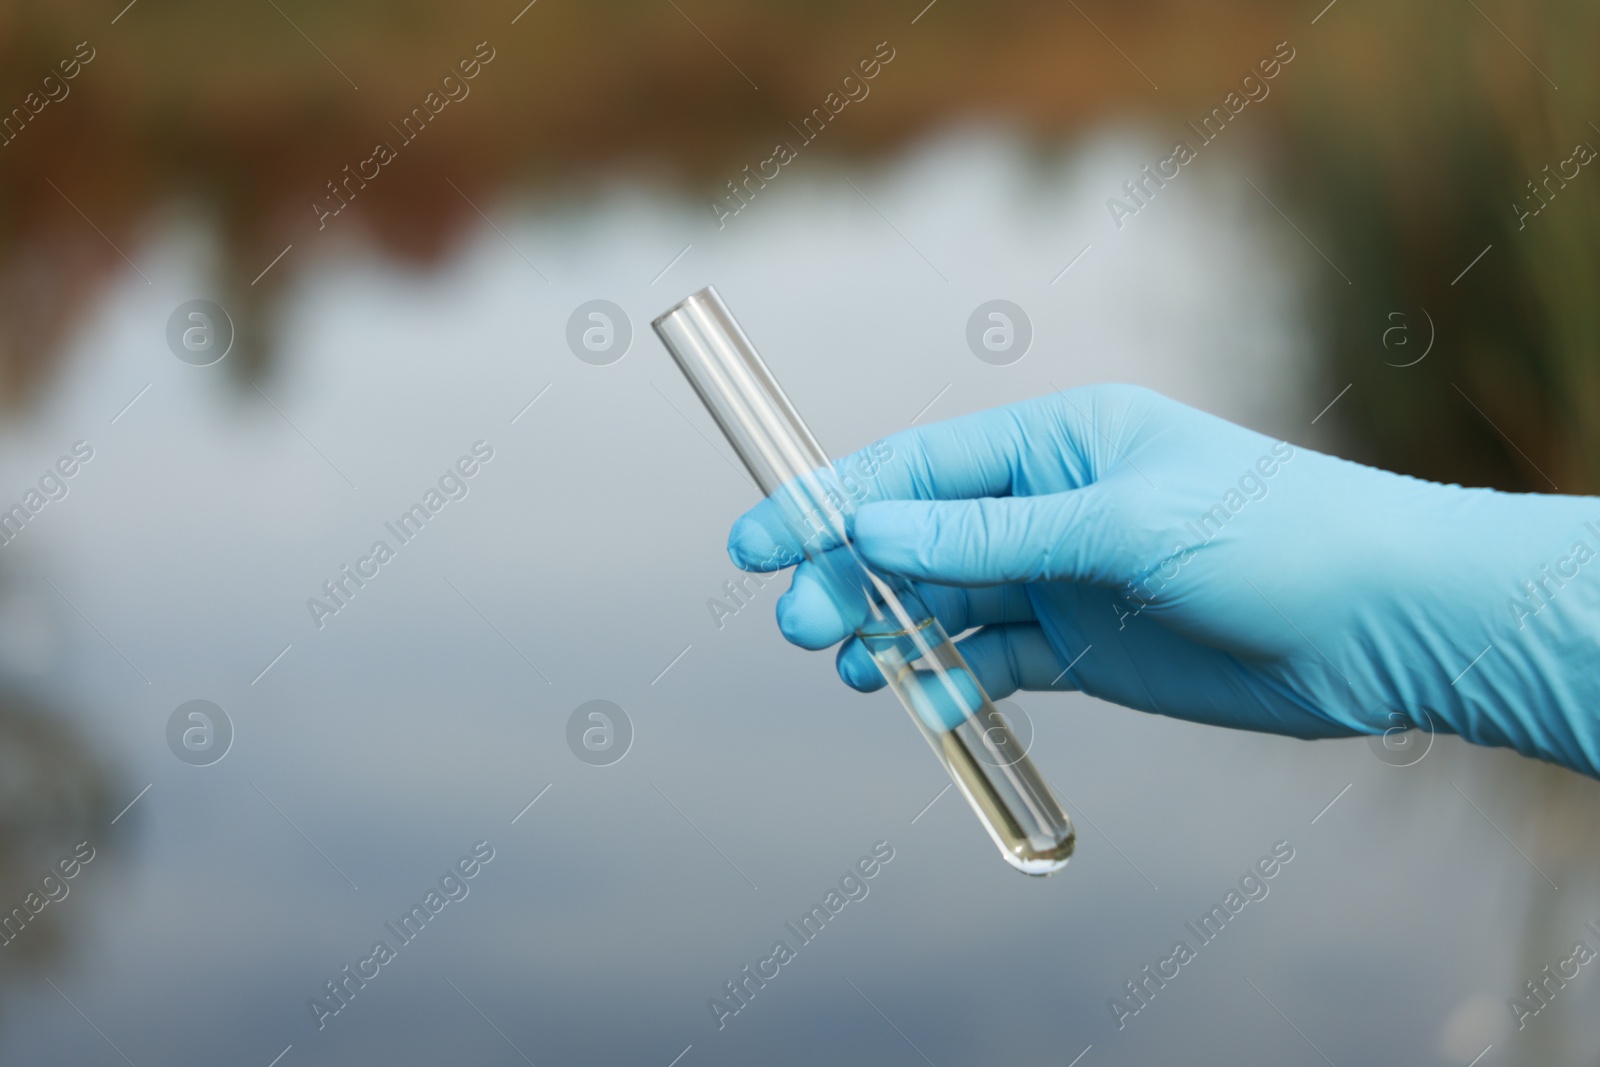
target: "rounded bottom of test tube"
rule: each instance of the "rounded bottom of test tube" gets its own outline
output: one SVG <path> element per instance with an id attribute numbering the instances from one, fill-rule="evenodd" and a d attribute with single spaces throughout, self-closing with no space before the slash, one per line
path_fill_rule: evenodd
<path id="1" fill-rule="evenodd" d="M 1068 838 L 1062 845 L 1048 853 L 1034 853 L 1022 856 L 1003 849 L 1001 854 L 1012 867 L 1030 876 L 1043 877 L 1056 873 L 1066 867 L 1075 848 L 1075 836 Z"/>
<path id="2" fill-rule="evenodd" d="M 1070 817 L 1057 803 L 1027 756 L 1016 756 L 1019 747 L 997 709 L 984 700 L 986 729 L 980 729 L 976 716 L 932 738 L 947 768 L 975 811 L 1006 863 L 1029 876 L 1046 876 L 1064 868 L 1075 851 L 1076 835 Z"/>

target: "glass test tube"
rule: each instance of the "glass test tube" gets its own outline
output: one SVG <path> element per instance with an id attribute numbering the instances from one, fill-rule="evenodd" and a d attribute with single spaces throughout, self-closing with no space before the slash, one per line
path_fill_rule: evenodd
<path id="1" fill-rule="evenodd" d="M 1072 823 L 944 630 L 907 581 L 866 568 L 846 537 L 846 521 L 863 489 L 858 479 L 873 476 L 875 471 L 840 471 L 831 463 L 713 287 L 687 297 L 652 323 L 656 332 L 771 503 L 777 538 L 800 546 L 842 604 L 851 598 L 865 605 L 866 620 L 855 632 L 1009 864 L 1030 875 L 1049 875 L 1065 866 L 1076 844 Z"/>

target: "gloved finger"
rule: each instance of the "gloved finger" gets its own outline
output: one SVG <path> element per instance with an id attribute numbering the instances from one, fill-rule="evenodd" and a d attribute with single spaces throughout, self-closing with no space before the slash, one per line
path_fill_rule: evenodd
<path id="1" fill-rule="evenodd" d="M 845 639 L 868 619 L 866 596 L 860 591 L 859 568 L 847 548 L 830 551 L 820 562 L 806 561 L 797 566 L 790 589 L 780 597 L 775 609 L 780 630 L 791 643 L 812 650 L 826 648 Z M 1020 586 L 962 590 L 925 584 L 916 592 L 949 633 L 957 634 L 974 627 L 996 623 L 1030 621 L 1034 618 L 1031 603 Z"/>
<path id="2" fill-rule="evenodd" d="M 916 582 L 914 587 L 925 605 L 935 614 L 946 633 L 953 636 L 981 626 L 1035 621 L 1034 608 L 1024 587 L 1017 585 L 987 587 L 959 588 Z"/>
<path id="3" fill-rule="evenodd" d="M 1124 479 L 1114 477 L 1090 487 L 1042 496 L 962 501 L 889 501 L 865 505 L 855 517 L 855 546 L 868 564 L 915 580 L 955 586 L 997 585 L 1051 580 L 1122 586 L 1151 555 L 1155 533 L 1118 519 L 1117 494 L 1126 492 Z"/>
<path id="4" fill-rule="evenodd" d="M 796 567 L 789 589 L 778 598 L 775 611 L 779 629 L 789 642 L 809 650 L 819 650 L 837 643 L 863 623 L 869 613 L 864 573 L 847 547 L 826 552 L 818 561 L 804 560 Z"/>
<path id="5" fill-rule="evenodd" d="M 799 541 L 787 528 L 771 498 L 737 519 L 730 531 L 727 550 L 733 563 L 743 570 L 760 573 L 772 572 L 796 565 L 803 557 Z"/>
<path id="6" fill-rule="evenodd" d="M 792 483 L 739 517 L 730 533 L 729 552 L 737 567 L 758 570 L 778 552 L 794 556 L 805 538 L 814 537 L 820 550 L 838 544 L 840 524 L 815 521 L 793 528 L 797 512 L 818 509 L 829 519 L 848 507 L 886 500 L 946 500 L 1047 494 L 1086 486 L 1127 460 L 1132 435 L 1159 405 L 1177 406 L 1155 393 L 1132 386 L 1095 386 L 1061 392 L 896 433 L 836 462 L 830 467 Z M 823 498 L 831 493 L 840 504 L 831 505 Z M 847 535 L 851 524 L 848 515 L 842 525 Z"/>
<path id="7" fill-rule="evenodd" d="M 859 483 L 858 503 L 887 500 L 950 500 L 1057 492 L 1090 484 L 1100 476 L 1101 455 L 1108 439 L 1125 436 L 1141 422 L 1135 410 L 1167 402 L 1157 394 L 1129 386 L 1097 386 L 1049 394 L 1003 407 L 982 411 L 896 433 L 856 453 L 835 465 L 841 479 Z"/>
<path id="8" fill-rule="evenodd" d="M 842 644 L 836 657 L 836 668 L 841 678 L 848 686 L 862 693 L 871 693 L 883 688 L 887 683 L 859 637 L 851 636 Z"/>
<path id="9" fill-rule="evenodd" d="M 1075 688 L 1062 672 L 1063 665 L 1037 622 L 987 625 L 957 643 L 957 647 L 991 699 L 1000 699 L 1022 688 L 1068 690 Z M 863 692 L 873 692 L 886 684 L 879 669 L 859 639 L 853 637 L 841 649 L 837 664 L 841 678 L 853 688 Z"/>
<path id="10" fill-rule="evenodd" d="M 1070 690 L 1075 687 L 1064 675 L 1062 664 L 1038 622 L 986 626 L 957 643 L 958 649 L 991 699 L 999 700 L 1020 690 Z"/>

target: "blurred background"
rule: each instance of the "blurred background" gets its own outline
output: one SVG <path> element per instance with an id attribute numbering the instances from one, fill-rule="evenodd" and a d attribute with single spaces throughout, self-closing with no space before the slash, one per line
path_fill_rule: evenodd
<path id="1" fill-rule="evenodd" d="M 717 283 L 829 450 L 841 454 L 904 427 L 1095 381 L 1134 381 L 1285 439 L 1427 478 L 1538 493 L 1600 489 L 1595 43 L 1600 10 L 1574 0 L 1371 3 L 730 3 L 725 0 L 189 3 L 65 0 L 0 8 L 0 507 L 48 496 L 0 552 L 0 913 L 15 917 L 0 946 L 0 1061 L 85 1064 L 586 1063 L 1273 1063 L 1586 1064 L 1599 1060 L 1588 970 L 1518 1031 L 1508 1001 L 1599 925 L 1595 782 L 1453 739 L 1303 743 L 1156 720 L 1075 695 L 1021 695 L 1006 703 L 1080 826 L 1079 854 L 1064 874 L 1035 882 L 1004 867 L 890 697 L 846 692 L 825 657 L 787 647 L 770 618 L 781 584 L 734 589 L 722 541 L 753 490 L 647 328 L 649 319 L 701 285 Z M 1122 1028 L 1108 1006 L 1280 840 L 1296 851 L 1270 889 Z M 869 889 L 721 1028 L 708 1006 L 878 841 L 894 850 Z M 307 607 L 480 441 L 493 455 L 413 541 L 321 624 Z M 486 840 L 495 858 L 335 1015 L 311 1008 L 458 859 Z M 1026 328 L 1000 353 L 969 344 L 969 322 L 993 299 L 1012 302 Z M 1136 186 L 1181 140 L 1197 150 L 1176 179 Z M 95 851 L 69 881 L 44 880 L 83 841 Z M 600 706 L 606 737 L 578 741 Z"/>

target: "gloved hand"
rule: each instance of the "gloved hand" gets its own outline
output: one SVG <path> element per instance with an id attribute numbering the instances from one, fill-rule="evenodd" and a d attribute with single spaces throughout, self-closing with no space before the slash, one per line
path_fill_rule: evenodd
<path id="1" fill-rule="evenodd" d="M 868 566 L 909 578 L 951 635 L 974 629 L 958 646 L 995 700 L 1018 690 L 1077 690 L 1130 707 L 1201 722 L 1310 738 L 1380 733 L 1407 722 L 1541 757 L 1597 777 L 1600 753 L 1600 499 L 1514 494 L 1426 482 L 1355 464 L 1263 436 L 1137 387 L 1107 385 L 1075 389 L 897 434 L 835 465 L 864 495 L 845 528 Z M 781 631 L 795 644 L 815 650 L 843 641 L 836 665 L 845 682 L 863 692 L 885 683 L 853 633 L 860 602 L 833 596 L 822 566 L 805 560 L 776 608 Z M 758 571 L 795 556 L 768 500 L 735 522 L 728 547 L 736 565 Z"/>

